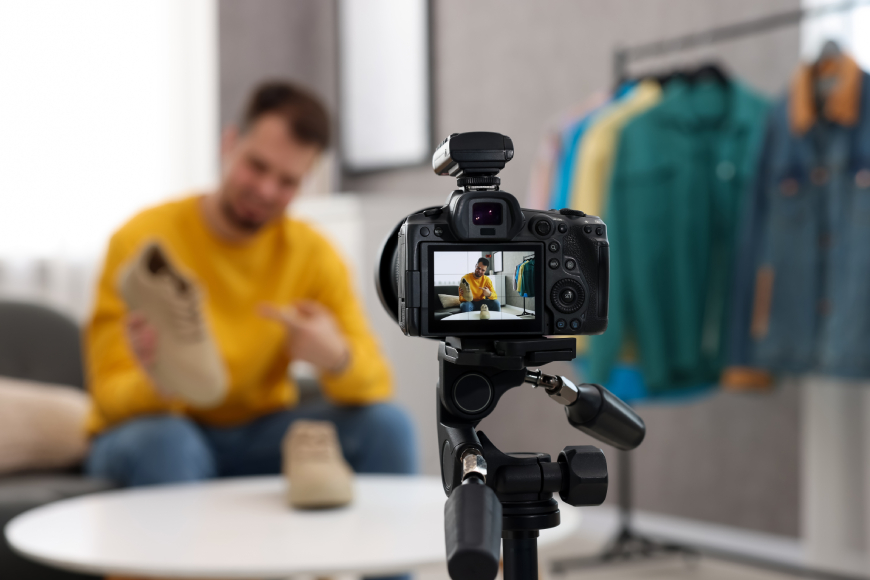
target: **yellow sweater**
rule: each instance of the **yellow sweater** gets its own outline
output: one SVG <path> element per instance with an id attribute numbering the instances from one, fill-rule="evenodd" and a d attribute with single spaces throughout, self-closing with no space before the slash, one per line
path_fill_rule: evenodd
<path id="1" fill-rule="evenodd" d="M 350 344 L 352 360 L 341 374 L 320 376 L 325 395 L 338 404 L 361 404 L 387 399 L 392 391 L 390 372 L 355 294 L 345 264 L 329 243 L 305 223 L 287 218 L 270 224 L 248 242 L 232 244 L 218 238 L 208 229 L 201 212 L 199 195 L 157 206 L 138 214 L 112 236 L 99 283 L 92 317 L 85 331 L 86 370 L 93 403 L 87 427 L 92 435 L 135 416 L 166 412 L 184 415 L 204 424 L 220 426 L 240 425 L 264 414 L 294 405 L 298 399 L 297 387 L 288 378 L 284 331 L 280 324 L 257 315 L 259 303 L 290 304 L 299 299 L 311 299 L 321 302 L 333 313 Z M 204 313 L 226 365 L 230 379 L 229 394 L 220 406 L 205 410 L 191 408 L 180 402 L 168 403 L 159 397 L 136 362 L 126 340 L 124 322 L 126 307 L 117 290 L 117 273 L 147 239 L 159 239 L 204 288 Z"/>
<path id="2" fill-rule="evenodd" d="M 470 273 L 463 276 L 470 286 L 473 300 L 489 299 L 496 300 L 497 296 L 492 282 L 489 277 L 484 275 L 479 278 L 475 278 L 474 273 Z M 484 296 L 483 289 L 487 288 L 493 293 L 488 297 Z M 460 295 L 460 302 L 463 301 Z"/>

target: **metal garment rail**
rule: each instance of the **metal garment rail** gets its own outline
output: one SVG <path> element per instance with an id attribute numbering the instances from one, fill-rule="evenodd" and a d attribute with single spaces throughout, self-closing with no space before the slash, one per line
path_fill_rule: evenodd
<path id="1" fill-rule="evenodd" d="M 782 563 L 736 552 L 674 542 L 661 538 L 648 537 L 635 531 L 632 525 L 632 469 L 630 451 L 616 451 L 619 470 L 618 502 L 620 517 L 620 530 L 600 555 L 596 556 L 555 561 L 551 570 L 555 574 L 601 565 L 676 554 L 691 557 L 705 556 L 786 573 L 801 577 L 823 580 L 868 580 L 868 576 L 854 576 Z M 617 48 L 613 54 L 613 75 L 617 85 L 629 78 L 628 67 L 631 62 L 687 51 L 699 47 L 752 36 L 798 24 L 804 21 L 847 11 L 870 4 L 869 0 L 854 0 L 846 2 L 783 12 L 668 39 L 627 47 Z"/>
<path id="2" fill-rule="evenodd" d="M 617 48 L 613 54 L 613 69 L 614 79 L 618 82 L 628 79 L 627 70 L 630 62 L 687 51 L 697 47 L 711 45 L 755 35 L 797 24 L 803 21 L 847 11 L 870 4 L 867 0 L 853 1 L 795 10 L 770 15 L 751 20 L 740 22 L 668 39 L 651 42 L 630 47 Z"/>

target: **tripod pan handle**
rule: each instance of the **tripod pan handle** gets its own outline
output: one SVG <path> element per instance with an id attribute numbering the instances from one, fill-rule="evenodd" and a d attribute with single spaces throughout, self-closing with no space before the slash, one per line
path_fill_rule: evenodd
<path id="1" fill-rule="evenodd" d="M 581 384 L 578 389 L 578 399 L 572 404 L 565 407 L 567 418 L 571 425 L 597 439 L 622 450 L 631 450 L 640 445 L 645 436 L 645 425 L 642 419 L 635 413 L 631 407 L 601 385 L 593 384 Z"/>
<path id="2" fill-rule="evenodd" d="M 495 578 L 499 569 L 500 541 L 502 529 L 502 506 L 493 490 L 476 477 L 470 477 L 454 490 L 445 503 L 445 529 L 448 571 L 452 580 L 490 580 Z"/>

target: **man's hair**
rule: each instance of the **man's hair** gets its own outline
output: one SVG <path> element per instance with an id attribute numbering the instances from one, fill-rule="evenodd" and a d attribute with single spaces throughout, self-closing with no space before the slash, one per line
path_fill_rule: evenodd
<path id="1" fill-rule="evenodd" d="M 289 134 L 303 143 L 315 145 L 324 151 L 330 144 L 330 127 L 329 116 L 325 107 L 319 99 L 305 89 L 284 81 L 268 81 L 257 86 L 250 97 L 241 122 L 241 129 L 244 133 L 261 117 L 272 114 L 282 117 L 286 123 Z"/>
<path id="2" fill-rule="evenodd" d="M 478 263 L 481 263 L 485 265 L 483 266 L 489 267 L 490 262 L 489 261 L 487 258 L 483 257 L 481 257 L 478 261 Z"/>

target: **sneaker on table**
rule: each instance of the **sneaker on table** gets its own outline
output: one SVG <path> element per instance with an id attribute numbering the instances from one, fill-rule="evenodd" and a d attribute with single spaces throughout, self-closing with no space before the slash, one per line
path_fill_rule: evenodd
<path id="1" fill-rule="evenodd" d="M 334 424 L 328 421 L 297 420 L 289 428 L 282 443 L 283 471 L 289 482 L 288 500 L 291 507 L 307 509 L 340 507 L 349 504 L 353 497 L 353 471 L 343 457 Z"/>

